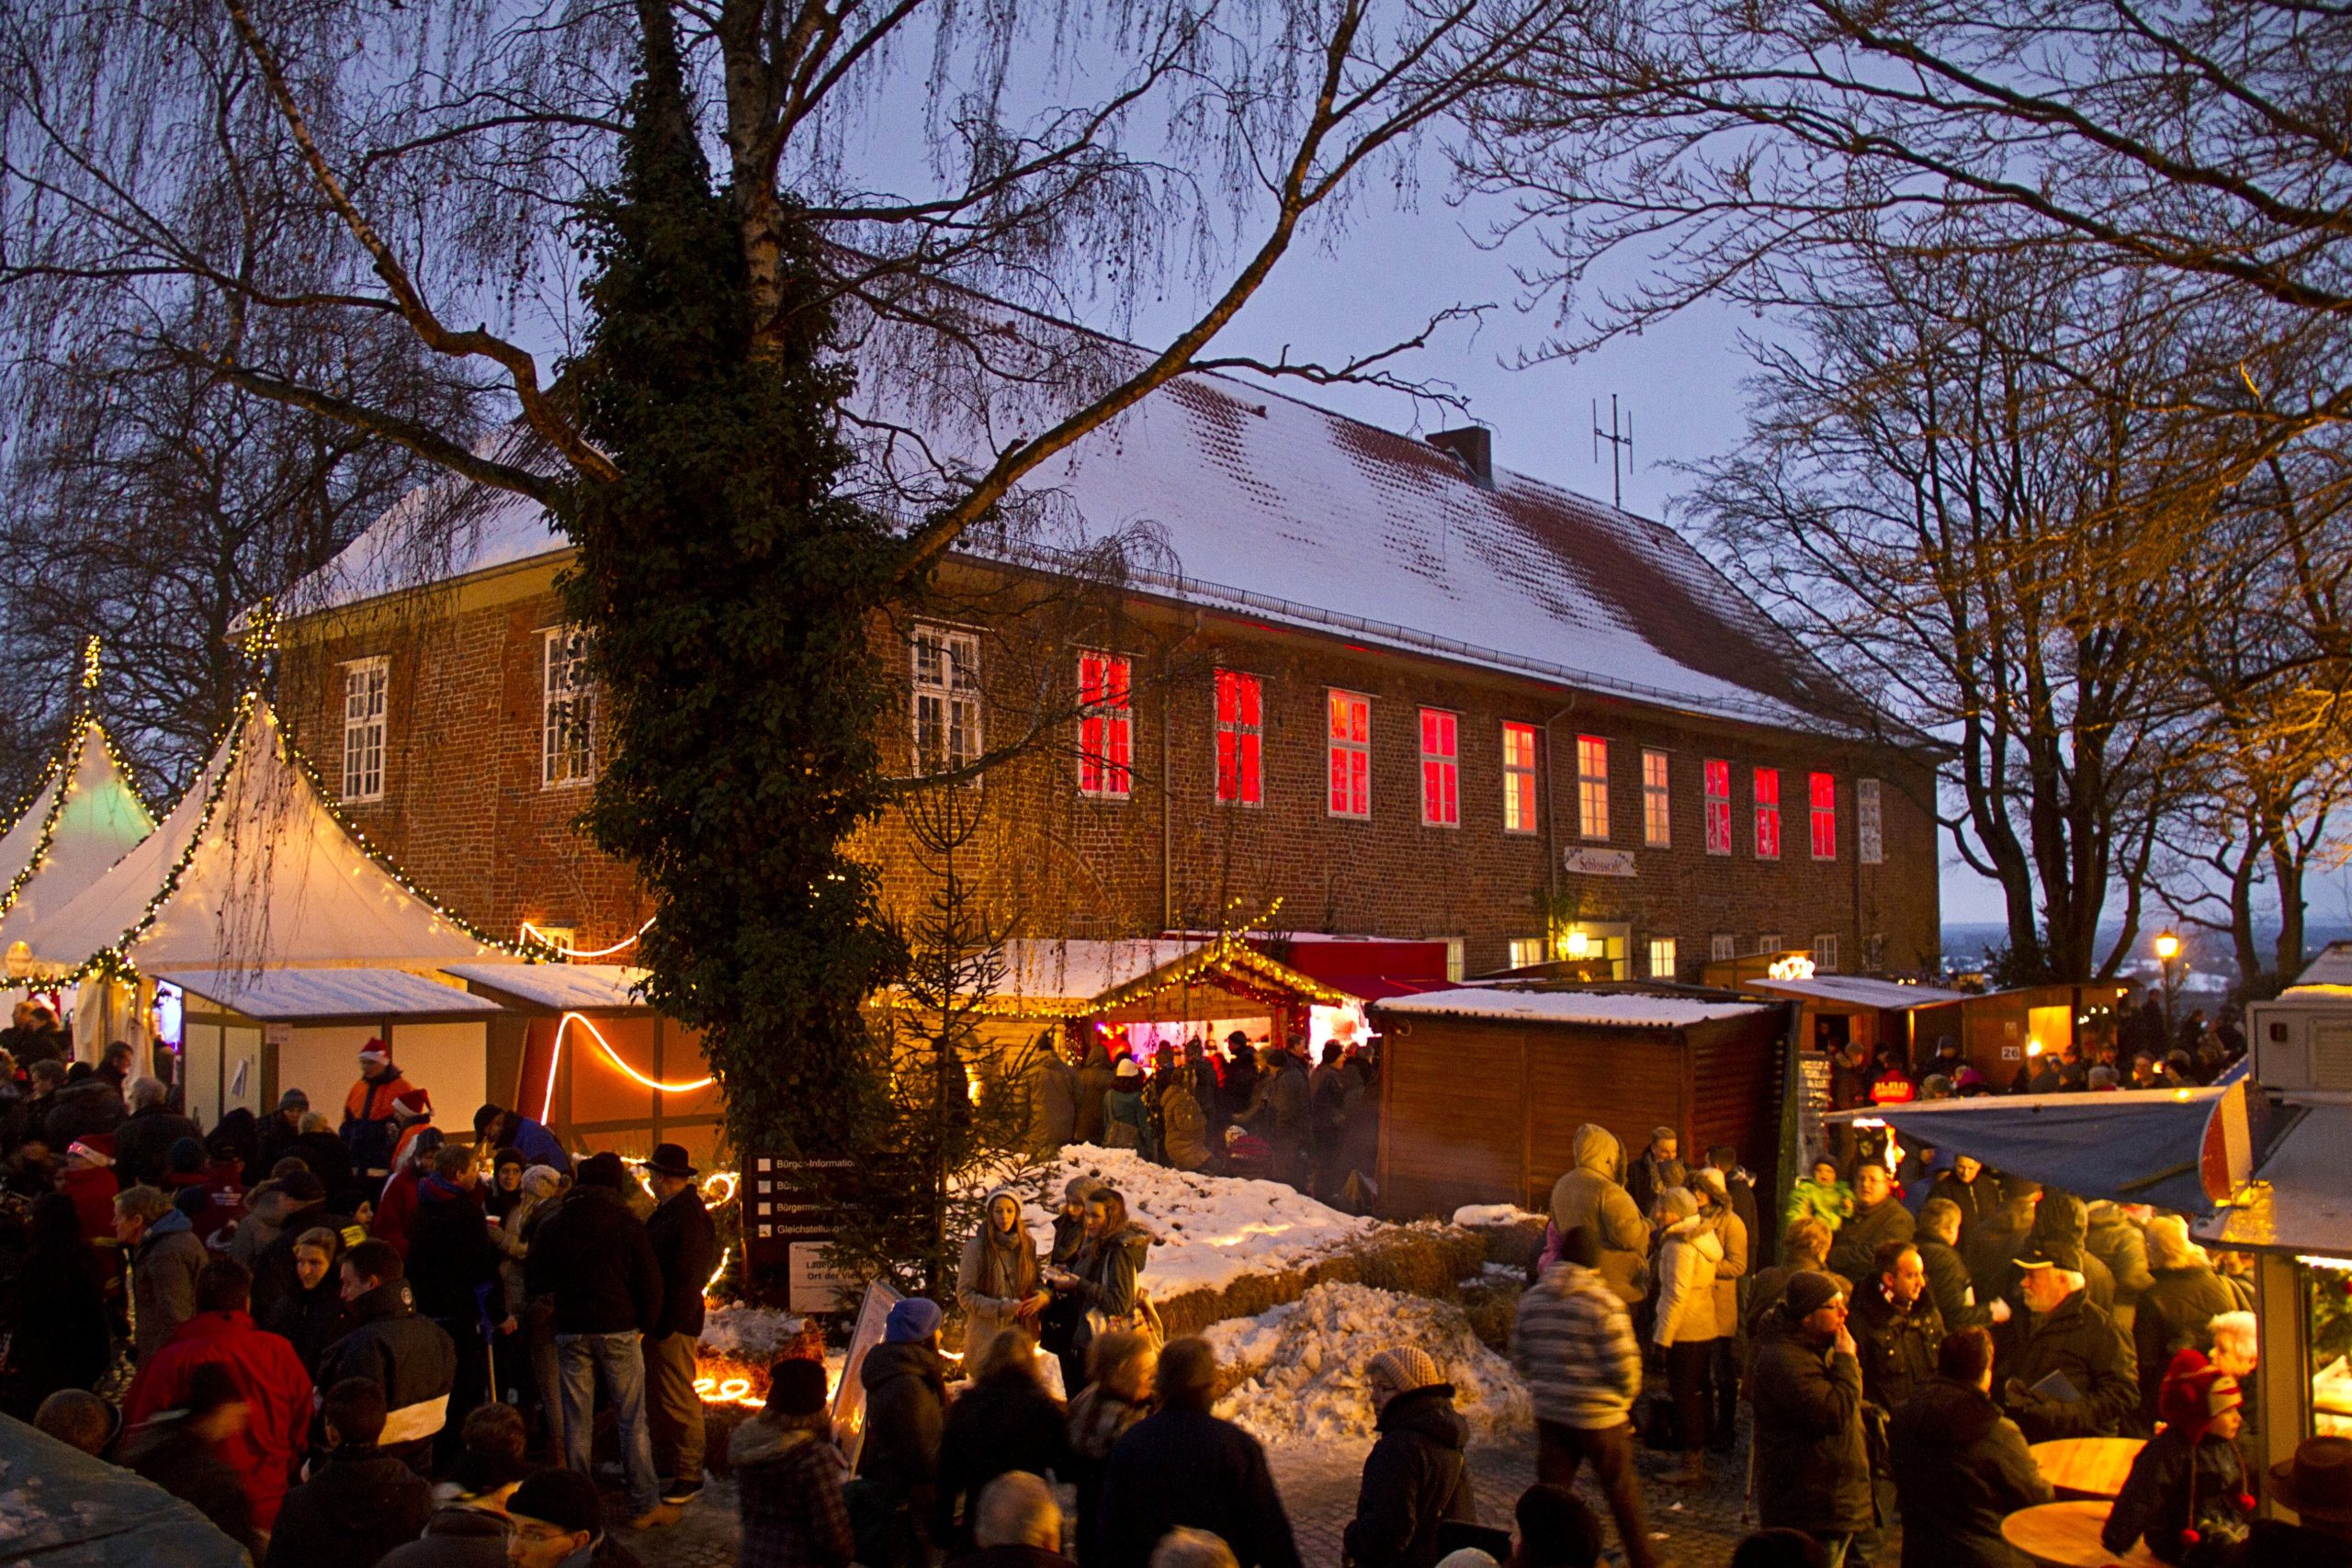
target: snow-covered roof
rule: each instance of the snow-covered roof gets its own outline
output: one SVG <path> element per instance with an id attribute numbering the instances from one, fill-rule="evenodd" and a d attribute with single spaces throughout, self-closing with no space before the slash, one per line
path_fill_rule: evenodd
<path id="1" fill-rule="evenodd" d="M 1091 999 L 1211 945 L 1205 941 L 1161 940 L 1023 940 L 1007 942 L 1003 951 L 1005 976 L 992 995 L 997 998 L 1026 1000 L 1050 998 Z"/>
<path id="2" fill-rule="evenodd" d="M 265 1021 L 444 1016 L 491 1016 L 503 1010 L 495 1002 L 407 971 L 373 968 L 322 968 L 251 971 L 160 971 L 155 977 L 179 985 L 191 994 Z"/>
<path id="3" fill-rule="evenodd" d="M 1477 986 L 1391 998 L 1374 1004 L 1379 1013 L 1639 1028 L 1677 1028 L 1761 1012 L 1774 1003 L 1728 1001 L 1677 995 Z"/>
<path id="4" fill-rule="evenodd" d="M 1810 999 L 1883 1010 L 1900 1010 L 1960 1002 L 1968 998 L 1966 993 L 1862 976 L 1815 974 L 1814 977 L 1803 980 L 1750 979 L 1741 982 L 1742 988 L 1794 998 Z"/>
<path id="5" fill-rule="evenodd" d="M 458 964 L 443 966 L 443 972 L 505 1000 L 552 1011 L 602 1012 L 622 1010 L 650 1010 L 635 988 L 645 979 L 646 970 L 629 965 L 591 964 Z"/>
<path id="6" fill-rule="evenodd" d="M 96 719 L 86 716 L 78 721 L 30 804 L 0 841 L 0 947 L 5 947 L 48 911 L 61 908 L 154 830 L 155 821 Z"/>
<path id="7" fill-rule="evenodd" d="M 195 783 L 156 829 L 78 895 L 21 932 L 43 976 L 72 973 L 107 951 L 147 969 L 260 971 L 284 966 L 378 965 L 429 969 L 451 962 L 495 960 L 511 951 L 406 883 L 337 820 L 264 701 L 251 696 Z"/>
<path id="8" fill-rule="evenodd" d="M 2328 944 L 2308 962 L 2290 990 L 2316 986 L 2352 987 L 2352 942 L 2335 942 Z"/>
<path id="9" fill-rule="evenodd" d="M 1051 568 L 1114 538 L 1128 540 L 1126 582 L 1134 591 L 1374 644 L 1766 725 L 1823 728 L 1832 708 L 1851 705 L 1695 547 L 1669 528 L 1528 477 L 1496 469 L 1491 488 L 1475 481 L 1460 458 L 1420 439 L 1364 423 L 1225 377 L 1197 373 L 1181 378 L 1025 478 L 1005 510 L 1033 517 L 1027 536 L 967 538 L 968 554 Z M 281 603 L 300 615 L 567 554 L 569 547 L 536 502 L 445 478 L 409 494 Z M 879 419 L 922 431 L 922 440 L 869 448 L 853 489 L 903 495 L 916 487 L 898 472 L 912 448 L 943 469 L 977 471 L 1016 431 L 948 429 L 946 414 L 910 412 L 902 391 Z"/>

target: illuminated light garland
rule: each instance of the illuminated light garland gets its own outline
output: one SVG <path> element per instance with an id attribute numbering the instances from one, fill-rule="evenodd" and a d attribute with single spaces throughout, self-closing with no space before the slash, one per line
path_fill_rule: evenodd
<path id="1" fill-rule="evenodd" d="M 650 917 L 636 931 L 620 942 L 598 950 L 577 950 L 557 943 L 539 928 L 526 919 L 519 924 L 524 941 L 560 954 L 569 961 L 591 960 L 612 955 L 635 945 L 654 923 L 654 918 Z"/>
<path id="2" fill-rule="evenodd" d="M 211 824 L 247 743 L 247 727 L 261 694 L 250 688 L 240 697 L 232 717 L 211 747 L 216 755 L 227 749 L 217 775 L 209 784 L 194 832 L 139 919 L 116 942 L 59 976 L 33 977 L 10 982 L 11 987 L 25 989 L 71 985 L 94 976 L 131 984 L 141 976 L 130 950 L 151 929 L 174 897 L 198 852 L 206 845 Z M 415 881 L 341 810 L 305 754 L 288 737 L 275 710 L 264 709 L 279 758 L 295 771 L 315 803 L 351 840 L 374 869 L 424 906 L 431 916 L 480 945 L 527 960 L 545 960 L 553 951 L 539 943 L 512 942 L 494 935 L 452 910 Z M 363 867 L 354 866 L 352 875 L 359 875 Z"/>
<path id="3" fill-rule="evenodd" d="M 981 1015 L 1025 1018 L 1081 1019 L 1172 991 L 1193 988 L 1194 981 L 1205 972 L 1224 966 L 1237 972 L 1237 976 L 1281 987 L 1284 995 L 1278 998 L 1253 994 L 1245 987 L 1228 987 L 1254 1001 L 1305 999 L 1317 1005 L 1338 1008 L 1355 999 L 1260 953 L 1228 931 L 1166 966 L 1107 990 L 1096 997 L 1067 1002 L 1046 1003 L 1019 998 L 984 998 L 973 1010 Z M 1280 906 L 1279 898 L 1264 918 L 1269 919 Z"/>
<path id="4" fill-rule="evenodd" d="M 575 1021 L 585 1029 L 607 1059 L 625 1076 L 643 1086 L 663 1093 L 673 1094 L 694 1092 L 711 1087 L 717 1081 L 714 1076 L 685 1083 L 671 1084 L 646 1076 L 625 1062 L 587 1017 L 574 1010 L 562 1013 L 550 1053 L 550 1062 L 539 1120 L 544 1122 L 550 1115 L 564 1041 L 569 1029 Z"/>
<path id="5" fill-rule="evenodd" d="M 0 894 L 0 919 L 11 909 L 23 890 L 45 864 L 74 781 L 93 732 L 135 804 L 153 827 L 157 816 L 139 787 L 134 774 L 93 712 L 94 694 L 78 701 L 72 736 L 52 758 L 31 791 L 16 805 L 6 831 L 13 832 L 44 791 L 56 786 L 27 863 Z M 100 639 L 94 636 L 85 640 L 81 684 L 85 693 L 94 694 L 98 684 Z"/>

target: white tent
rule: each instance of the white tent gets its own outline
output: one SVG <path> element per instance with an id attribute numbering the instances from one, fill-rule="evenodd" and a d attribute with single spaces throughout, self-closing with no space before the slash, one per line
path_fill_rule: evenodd
<path id="1" fill-rule="evenodd" d="M 406 879 L 339 818 L 266 702 L 248 694 L 222 743 L 194 784 L 156 830 L 77 896 L 20 933 L 44 976 L 70 976 L 107 962 L 118 968 L 254 972 L 281 967 L 371 966 L 432 971 L 447 963 L 519 957 L 513 948 L 448 911 Z"/>
<path id="2" fill-rule="evenodd" d="M 0 875 L 7 879 L 0 895 L 0 951 L 17 939 L 45 914 L 60 909 L 154 830 L 154 821 L 96 717 L 84 716 L 51 764 L 31 802 L 0 840 Z"/>

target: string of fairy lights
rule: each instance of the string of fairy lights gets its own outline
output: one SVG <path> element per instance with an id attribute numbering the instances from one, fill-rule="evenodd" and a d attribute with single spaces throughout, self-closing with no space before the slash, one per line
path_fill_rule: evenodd
<path id="1" fill-rule="evenodd" d="M 95 636 L 86 638 L 73 731 L 46 766 L 32 788 L 15 804 L 6 833 L 13 833 L 44 793 L 51 792 L 33 846 L 24 863 L 0 894 L 0 919 L 13 908 L 24 889 L 45 864 L 91 735 L 96 735 L 113 769 L 136 805 L 153 820 L 154 813 L 140 788 L 134 770 L 118 750 L 96 714 L 96 694 L 100 679 L 100 639 Z"/>

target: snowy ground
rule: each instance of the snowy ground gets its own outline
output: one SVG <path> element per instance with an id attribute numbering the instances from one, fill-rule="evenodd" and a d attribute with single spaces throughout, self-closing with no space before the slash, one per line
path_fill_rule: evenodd
<path id="1" fill-rule="evenodd" d="M 1527 1426 L 1532 1418 L 1527 1392 L 1509 1362 L 1478 1341 L 1460 1309 L 1448 1303 L 1345 1283 L 1324 1283 L 1301 1299 L 1253 1318 L 1228 1320 L 1204 1331 L 1225 1366 L 1247 1369 L 1250 1376 L 1219 1403 L 1216 1413 L 1237 1422 L 1270 1445 L 1370 1443 L 1374 1418 L 1363 1371 L 1374 1356 L 1393 1346 L 1414 1346 L 1429 1353 L 1456 1391 L 1456 1404 L 1476 1434 L 1488 1435 Z"/>
<path id="2" fill-rule="evenodd" d="M 1524 1223 L 1542 1223 L 1547 1221 L 1548 1215 L 1530 1212 L 1508 1203 L 1466 1205 L 1457 1209 L 1452 1217 L 1453 1224 L 1466 1227 L 1480 1226 L 1506 1226 Z"/>

